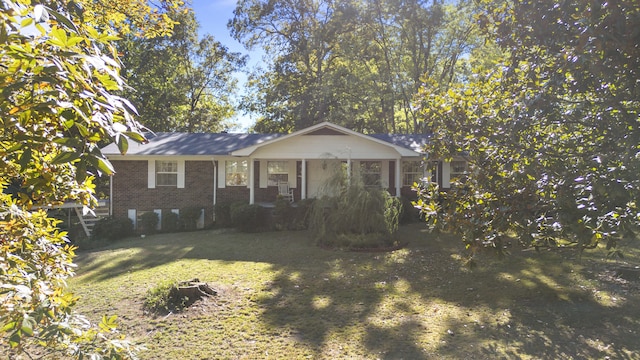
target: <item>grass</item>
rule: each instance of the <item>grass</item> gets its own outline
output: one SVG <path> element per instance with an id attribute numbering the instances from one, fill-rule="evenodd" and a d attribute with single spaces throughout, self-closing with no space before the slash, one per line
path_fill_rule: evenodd
<path id="1" fill-rule="evenodd" d="M 105 314 L 118 314 L 122 331 L 146 346 L 142 359 L 305 359 L 423 359 L 606 358 L 638 359 L 640 352 L 640 282 L 616 278 L 609 269 L 614 263 L 602 260 L 603 253 L 586 254 L 580 259 L 566 258 L 573 254 L 524 252 L 517 248 L 504 261 L 485 256 L 476 269 L 464 268 L 460 241 L 450 236 L 428 234 L 417 224 L 401 228 L 401 234 L 409 243 L 408 247 L 391 253 L 338 252 L 317 248 L 307 232 L 280 232 L 253 234 L 213 231 L 157 235 L 127 240 L 102 249 L 78 254 L 78 275 L 70 283 L 71 290 L 80 296 L 79 311 L 99 318 Z M 183 312 L 164 316 L 145 313 L 142 306 L 146 290 L 163 281 L 188 280 L 193 278 L 207 282 L 219 292 L 217 296 L 198 302 Z M 640 251 L 630 248 L 625 261 L 638 265 Z"/>

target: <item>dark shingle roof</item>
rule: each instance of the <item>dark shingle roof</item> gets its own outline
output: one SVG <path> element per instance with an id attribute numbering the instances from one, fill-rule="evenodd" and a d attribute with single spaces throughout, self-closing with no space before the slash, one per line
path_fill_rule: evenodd
<path id="1" fill-rule="evenodd" d="M 147 135 L 149 142 L 142 145 L 131 142 L 126 155 L 226 155 L 233 151 L 264 142 L 281 136 L 281 134 L 247 134 L 225 133 L 157 133 L 154 135 Z M 121 154 L 115 144 L 111 144 L 102 149 L 104 154 L 109 155 Z"/>
<path id="2" fill-rule="evenodd" d="M 383 141 L 418 152 L 423 152 L 424 146 L 428 143 L 430 136 L 425 134 L 372 134 L 368 136 L 370 136 Z"/>
<path id="3" fill-rule="evenodd" d="M 177 155 L 226 155 L 234 151 L 277 138 L 284 134 L 248 134 L 226 133 L 158 133 L 147 135 L 149 142 L 142 145 L 130 141 L 127 155 L 162 155 L 166 156 Z M 389 143 L 415 151 L 421 152 L 428 140 L 429 136 L 420 134 L 374 134 L 369 136 Z M 115 144 L 111 144 L 101 149 L 105 155 L 120 155 L 119 150 Z"/>

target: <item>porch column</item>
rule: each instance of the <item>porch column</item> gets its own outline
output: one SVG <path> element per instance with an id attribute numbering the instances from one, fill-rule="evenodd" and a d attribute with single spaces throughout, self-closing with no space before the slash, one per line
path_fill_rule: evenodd
<path id="1" fill-rule="evenodd" d="M 302 159 L 301 164 L 301 200 L 306 199 L 306 189 L 307 185 L 306 174 L 306 159 Z"/>
<path id="2" fill-rule="evenodd" d="M 396 166 L 395 167 L 395 179 L 396 197 L 400 197 L 401 193 L 401 185 L 402 187 L 401 178 L 401 168 L 402 170 L 401 163 L 401 158 L 397 158 L 395 161 Z"/>
<path id="3" fill-rule="evenodd" d="M 254 204 L 255 202 L 255 186 L 254 181 L 255 183 L 254 176 L 255 173 L 254 168 L 254 159 L 250 157 L 249 162 L 249 187 L 250 193 L 249 204 Z"/>
<path id="4" fill-rule="evenodd" d="M 351 183 L 351 158 L 350 155 L 347 161 L 347 183 L 350 187 Z"/>

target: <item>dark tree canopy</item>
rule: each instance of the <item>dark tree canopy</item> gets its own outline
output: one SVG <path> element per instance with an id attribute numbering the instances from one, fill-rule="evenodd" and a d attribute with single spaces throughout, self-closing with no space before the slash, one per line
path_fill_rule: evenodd
<path id="1" fill-rule="evenodd" d="M 459 230 L 470 247 L 494 246 L 499 250 L 507 234 L 517 234 L 517 238 L 527 246 L 574 246 L 579 249 L 592 248 L 603 242 L 616 254 L 615 246 L 619 240 L 636 232 L 640 223 L 640 116 L 640 7 L 637 1 L 596 2 L 577 0 L 558 3 L 551 1 L 514 1 L 502 2 L 482 1 L 477 21 L 488 41 L 496 43 L 505 54 L 493 68 L 478 68 L 472 81 L 456 85 L 444 95 L 423 87 L 420 98 L 424 121 L 435 134 L 430 150 L 436 156 L 448 157 L 465 153 L 472 165 L 469 174 L 447 194 L 434 188 L 422 189 L 421 205 L 432 224 Z"/>

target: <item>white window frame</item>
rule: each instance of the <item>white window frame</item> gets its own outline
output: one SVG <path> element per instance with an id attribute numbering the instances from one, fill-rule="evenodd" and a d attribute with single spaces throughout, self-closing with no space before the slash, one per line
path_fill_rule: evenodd
<path id="1" fill-rule="evenodd" d="M 422 161 L 418 160 L 408 160 L 402 162 L 402 186 L 406 187 L 410 187 L 414 185 L 414 183 L 420 183 L 424 177 L 424 165 Z"/>
<path id="2" fill-rule="evenodd" d="M 450 162 L 450 182 L 463 178 L 464 176 L 468 174 L 468 162 L 464 160 L 454 160 Z"/>
<path id="3" fill-rule="evenodd" d="M 360 173 L 360 177 L 363 182 L 366 186 L 382 186 L 382 161 L 376 160 L 366 160 L 364 161 L 360 161 L 359 166 Z M 369 182 L 367 178 L 377 175 L 377 181 L 374 183 Z M 377 164 L 378 170 L 372 169 L 374 164 Z"/>
<path id="4" fill-rule="evenodd" d="M 178 187 L 179 167 L 177 160 L 155 160 L 155 185 L 160 187 Z M 175 175 L 170 178 L 175 180 L 169 184 L 164 184 L 160 182 L 161 177 L 158 175 Z M 163 168 L 163 164 L 171 164 L 171 170 L 163 169 Z"/>
<path id="5" fill-rule="evenodd" d="M 267 186 L 277 186 L 279 182 L 289 182 L 289 161 L 283 160 L 277 161 L 267 161 Z"/>
<path id="6" fill-rule="evenodd" d="M 247 186 L 249 181 L 249 163 L 247 159 L 243 160 L 225 160 L 225 186 Z M 239 180 L 231 181 L 232 178 L 240 179 Z M 244 167 L 244 170 L 241 168 Z"/>

